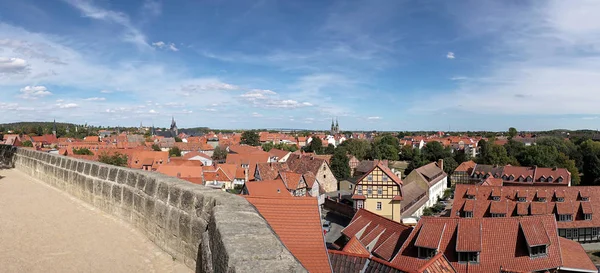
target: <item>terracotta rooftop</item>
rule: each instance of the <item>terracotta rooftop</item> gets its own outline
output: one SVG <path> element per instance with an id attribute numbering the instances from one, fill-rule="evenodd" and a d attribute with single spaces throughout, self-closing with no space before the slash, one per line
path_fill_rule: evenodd
<path id="1" fill-rule="evenodd" d="M 558 228 L 575 228 L 600 227 L 600 217 L 592 216 L 591 220 L 585 220 L 583 214 L 579 212 L 580 208 L 590 210 L 595 207 L 600 207 L 600 198 L 595 197 L 600 195 L 600 187 L 590 186 L 580 186 L 574 187 L 554 186 L 556 187 L 547 186 L 542 188 L 534 186 L 506 186 L 500 187 L 457 184 L 455 190 L 455 198 L 451 213 L 451 217 L 464 217 L 464 208 L 466 204 L 468 209 L 472 203 L 473 208 L 473 218 L 482 218 L 491 217 L 492 210 L 500 210 L 500 206 L 491 198 L 492 192 L 498 191 L 502 191 L 500 202 L 505 202 L 506 206 L 506 217 L 519 216 L 548 214 L 552 215 L 559 214 L 568 214 L 572 215 L 572 221 L 557 221 Z M 588 191 L 590 196 L 585 202 L 580 196 L 580 191 Z M 522 193 L 528 192 L 523 202 L 519 202 L 517 196 L 517 192 Z M 476 192 L 475 199 L 468 199 L 464 196 L 466 192 Z M 539 200 L 537 195 L 541 193 L 547 196 L 544 201 Z M 559 203 L 555 196 L 555 192 L 565 200 Z M 592 210 L 592 214 L 597 213 L 596 211 Z"/>
<path id="2" fill-rule="evenodd" d="M 288 197 L 284 198 L 262 197 L 246 196 L 246 198 L 258 211 L 266 220 L 283 243 L 309 272 L 332 272 L 329 257 L 323 236 L 320 213 L 317 199 L 310 197 Z M 252 182 L 255 183 L 265 183 L 263 182 Z"/>
<path id="3" fill-rule="evenodd" d="M 435 230 L 440 230 L 440 227 L 445 227 L 440 234 L 439 253 L 443 253 L 457 272 L 497 272 L 501 268 L 508 268 L 517 269 L 522 272 L 527 272 L 557 268 L 563 266 L 562 259 L 563 255 L 561 251 L 554 217 L 550 215 L 541 216 L 515 217 L 484 218 L 478 220 L 474 219 L 437 217 L 422 217 L 408 239 L 391 263 L 406 272 L 416 271 L 430 260 L 418 258 L 417 247 L 420 238 L 423 234 L 423 230 L 427 230 L 430 225 Z M 470 230 L 474 230 L 480 227 L 482 236 L 479 263 L 459 263 L 456 249 L 459 244 L 461 231 L 456 231 L 464 225 Z M 520 236 L 522 225 L 528 225 L 533 222 L 539 224 L 540 228 L 548 235 L 549 241 L 547 248 L 547 255 L 535 258 L 530 257 L 524 236 Z M 588 258 L 584 251 L 573 253 L 583 258 Z M 432 246 L 436 244 L 429 243 L 425 245 Z"/>
<path id="4" fill-rule="evenodd" d="M 585 251 L 581 245 L 577 242 L 568 239 L 562 238 L 559 238 L 560 246 L 562 254 L 563 266 L 567 272 L 570 269 L 588 270 L 588 272 L 597 272 L 598 270 L 594 263 L 586 256 L 580 254 Z M 583 270 L 579 272 L 584 272 Z"/>
<path id="5" fill-rule="evenodd" d="M 263 181 L 253 181 L 245 183 L 244 187 L 246 188 L 249 196 L 262 196 L 279 197 L 283 196 L 286 197 L 290 197 L 292 196 L 283 183 L 282 180 L 267 180 Z"/>

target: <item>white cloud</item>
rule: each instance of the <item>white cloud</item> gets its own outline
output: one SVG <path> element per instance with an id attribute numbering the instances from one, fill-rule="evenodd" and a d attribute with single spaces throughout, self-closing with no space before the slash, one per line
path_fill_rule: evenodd
<path id="1" fill-rule="evenodd" d="M 202 111 L 211 112 L 216 112 L 217 110 L 218 109 L 210 108 L 204 108 L 206 109 L 201 109 Z"/>
<path id="2" fill-rule="evenodd" d="M 107 100 L 103 97 L 92 97 L 84 99 L 86 101 L 103 101 Z"/>
<path id="3" fill-rule="evenodd" d="M 87 0 L 63 0 L 65 1 L 82 12 L 83 16 L 120 25 L 124 30 L 124 35 L 123 37 L 124 41 L 132 43 L 142 48 L 150 47 L 146 41 L 146 36 L 137 28 L 132 24 L 128 16 L 122 12 L 118 12 L 101 8 L 92 4 L 92 2 Z"/>
<path id="4" fill-rule="evenodd" d="M 106 94 L 113 93 L 113 91 L 109 90 L 101 90 L 100 93 Z"/>
<path id="5" fill-rule="evenodd" d="M 56 104 L 56 106 L 62 109 L 67 109 L 78 108 L 79 106 L 78 104 L 72 103 L 64 103 L 66 104 L 58 103 L 60 104 Z"/>
<path id="6" fill-rule="evenodd" d="M 259 113 L 255 112 L 253 112 L 252 115 L 252 117 L 263 117 L 263 115 Z"/>
<path id="7" fill-rule="evenodd" d="M 153 114 L 158 114 L 158 112 L 156 110 L 152 109 L 147 112 Z"/>
<path id="8" fill-rule="evenodd" d="M 227 91 L 238 90 L 239 88 L 238 86 L 226 83 L 220 82 L 205 82 L 205 83 L 185 85 L 181 87 L 181 93 L 185 96 L 189 96 L 196 93 L 200 93 L 210 91 Z"/>
<path id="9" fill-rule="evenodd" d="M 20 73 L 26 71 L 28 65 L 26 61 L 24 59 L 18 58 L 8 58 L 0 57 L 0 74 L 4 74 L 3 73 L 7 74 Z"/>
<path id="10" fill-rule="evenodd" d="M 57 103 L 64 102 L 64 100 L 62 99 L 57 99 L 56 101 Z"/>
<path id="11" fill-rule="evenodd" d="M 24 99 L 36 99 L 47 96 L 53 94 L 44 86 L 27 86 L 21 89 L 20 90 L 21 94 L 20 97 Z"/>
<path id="12" fill-rule="evenodd" d="M 470 79 L 468 77 L 460 76 L 453 76 L 455 77 L 451 77 L 450 80 L 455 81 L 461 81 Z"/>
<path id="13" fill-rule="evenodd" d="M 255 107 L 274 108 L 296 108 L 312 106 L 313 104 L 306 102 L 299 102 L 295 100 L 287 99 L 280 99 L 280 96 L 275 92 L 270 90 L 254 89 L 243 94 L 239 96 L 243 100 L 252 103 Z"/>
<path id="14" fill-rule="evenodd" d="M 451 59 L 455 59 L 455 54 L 452 52 L 448 52 L 446 56 L 446 58 Z"/>
<path id="15" fill-rule="evenodd" d="M 277 94 L 276 92 L 269 90 L 254 89 L 241 95 L 241 97 L 246 98 L 253 100 L 260 99 L 267 99 L 273 96 L 276 96 Z"/>
<path id="16" fill-rule="evenodd" d="M 153 46 L 156 48 L 163 49 L 165 49 L 176 52 L 179 51 L 179 50 L 174 43 L 168 43 L 168 44 L 162 41 L 157 41 L 159 42 L 153 42 L 152 45 Z"/>
<path id="17" fill-rule="evenodd" d="M 159 48 L 163 48 L 167 45 L 162 41 L 157 41 L 159 42 L 154 42 L 153 41 L 152 46 Z"/>
<path id="18" fill-rule="evenodd" d="M 378 120 L 383 119 L 381 117 L 377 116 L 373 116 L 371 117 L 367 117 L 368 120 Z"/>

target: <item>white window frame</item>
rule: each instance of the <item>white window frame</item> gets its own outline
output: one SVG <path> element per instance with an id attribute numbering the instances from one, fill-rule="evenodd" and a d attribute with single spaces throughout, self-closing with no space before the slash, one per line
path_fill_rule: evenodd
<path id="1" fill-rule="evenodd" d="M 382 210 L 382 202 L 377 202 L 376 208 L 378 211 Z"/>

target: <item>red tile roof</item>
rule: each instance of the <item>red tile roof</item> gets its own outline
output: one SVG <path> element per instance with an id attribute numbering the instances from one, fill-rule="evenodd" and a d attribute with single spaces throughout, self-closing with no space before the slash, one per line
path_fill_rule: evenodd
<path id="1" fill-rule="evenodd" d="M 405 240 L 408 236 L 412 228 L 373 213 L 363 209 L 359 209 L 348 226 L 341 231 L 343 235 L 349 238 L 357 237 L 363 245 L 367 246 L 375 243 L 371 250 L 374 255 L 384 259 L 389 260 L 393 257 L 394 253 Z"/>
<path id="2" fill-rule="evenodd" d="M 550 238 L 548 237 L 548 233 L 545 228 L 543 223 L 537 221 L 537 219 L 530 217 L 526 217 L 520 220 L 520 226 L 523 232 L 525 239 L 529 247 L 544 245 L 550 245 Z"/>
<path id="3" fill-rule="evenodd" d="M 457 232 L 456 251 L 472 252 L 476 252 L 481 251 L 482 243 L 482 225 L 480 219 L 465 219 L 459 223 L 458 222 Z"/>
<path id="4" fill-rule="evenodd" d="M 299 184 L 302 178 L 302 174 L 297 173 L 289 171 L 283 171 L 279 173 L 279 178 L 282 179 L 287 188 L 291 190 L 295 190 L 299 188 Z"/>
<path id="5" fill-rule="evenodd" d="M 272 180 L 276 179 L 279 174 L 280 171 L 289 171 L 289 169 L 286 163 L 272 162 L 266 163 L 268 162 L 264 162 L 262 163 L 257 163 L 256 166 L 256 172 L 258 172 L 261 181 L 262 180 Z"/>
<path id="6" fill-rule="evenodd" d="M 557 222 L 558 228 L 575 228 L 600 227 L 600 217 L 592 216 L 592 220 L 585 220 L 582 213 L 578 213 L 580 207 L 600 207 L 600 187 L 590 186 L 567 187 L 561 186 L 552 187 L 548 186 L 542 188 L 534 186 L 506 186 L 500 187 L 457 184 L 455 190 L 455 198 L 451 213 L 451 217 L 464 217 L 463 209 L 466 204 L 472 203 L 474 208 L 473 213 L 473 218 L 491 217 L 492 209 L 499 209 L 491 197 L 492 192 L 501 191 L 501 202 L 506 202 L 507 210 L 506 216 L 551 214 L 549 215 L 562 214 L 571 214 L 573 221 L 561 221 Z M 590 196 L 587 202 L 580 199 L 580 191 L 588 191 Z M 522 193 L 528 192 L 525 198 L 525 202 L 518 202 L 517 192 Z M 464 195 L 468 192 L 476 192 L 475 199 L 467 199 Z M 555 192 L 564 199 L 564 202 L 559 202 L 554 198 Z M 546 195 L 546 202 L 541 202 L 537 196 L 539 194 Z M 598 212 L 592 211 L 593 214 Z"/>
<path id="7" fill-rule="evenodd" d="M 249 180 L 254 180 L 254 176 L 256 168 L 256 164 L 260 163 L 264 163 L 268 162 L 269 158 L 269 154 L 262 151 L 254 153 L 238 154 L 228 154 L 226 159 L 226 163 L 235 164 L 241 167 L 243 165 L 249 165 Z"/>
<path id="8" fill-rule="evenodd" d="M 426 263 L 418 269 L 417 268 L 416 273 L 455 273 L 456 271 L 455 270 L 450 263 L 443 253 L 438 253 Z"/>
<path id="9" fill-rule="evenodd" d="M 167 165 L 160 165 L 156 171 L 164 174 L 169 176 L 181 178 L 202 178 L 202 166 L 189 166 Z"/>
<path id="10" fill-rule="evenodd" d="M 259 212 L 267 221 L 286 247 L 300 262 L 309 272 L 332 272 L 328 254 L 323 236 L 320 213 L 317 199 L 309 197 L 297 197 L 277 198 L 246 196 L 246 198 Z M 263 182 L 252 182 L 255 183 L 265 183 Z"/>
<path id="11" fill-rule="evenodd" d="M 280 160 L 290 153 L 292 153 L 291 152 L 274 148 L 268 152 L 270 156 L 277 157 L 279 161 Z"/>
<path id="12" fill-rule="evenodd" d="M 446 228 L 446 223 L 441 222 L 437 223 L 433 222 L 424 226 L 420 229 L 415 241 L 414 245 L 419 247 L 423 247 L 431 249 L 439 249 L 442 237 Z"/>
<path id="13" fill-rule="evenodd" d="M 598 270 L 592 261 L 586 255 L 582 255 L 585 251 L 582 246 L 578 243 L 574 241 L 560 237 L 559 239 L 561 251 L 562 253 L 563 267 L 565 271 L 577 271 L 572 269 L 586 270 L 590 272 L 596 272 Z"/>
<path id="14" fill-rule="evenodd" d="M 263 181 L 246 182 L 244 186 L 247 190 L 249 196 L 269 196 L 274 197 L 283 196 L 290 197 L 292 196 L 285 186 L 281 180 L 267 180 Z"/>
<path id="15" fill-rule="evenodd" d="M 370 253 L 364 245 L 358 240 L 356 236 L 353 236 L 344 247 L 342 251 L 355 254 L 370 255 Z"/>
<path id="16" fill-rule="evenodd" d="M 347 252 L 332 250 L 328 250 L 330 260 L 333 273 L 358 273 L 362 271 L 366 264 L 369 259 L 369 255 L 350 253 L 352 252 Z"/>
<path id="17" fill-rule="evenodd" d="M 455 172 L 466 172 L 470 174 L 475 166 L 477 164 L 473 161 L 472 160 L 461 163 L 454 171 Z"/>
<path id="18" fill-rule="evenodd" d="M 527 272 L 557 268 L 562 265 L 562 256 L 554 217 L 550 215 L 542 216 L 514 217 L 487 218 L 479 219 L 481 223 L 481 236 L 485 239 L 481 241 L 481 250 L 478 264 L 473 263 L 469 264 L 459 263 L 456 250 L 457 244 L 457 227 L 464 222 L 472 223 L 474 219 L 438 217 L 422 217 L 412 233 L 391 263 L 406 272 L 411 272 L 417 270 L 427 263 L 428 259 L 418 259 L 416 243 L 428 226 L 432 226 L 436 230 L 440 230 L 440 227 L 445 227 L 439 236 L 441 236 L 438 253 L 444 253 L 457 272 L 498 272 L 499 268 L 516 269 L 522 272 Z M 520 223 L 527 224 L 531 221 L 539 223 L 548 235 L 550 242 L 548 246 L 548 255 L 536 258 L 530 258 L 524 239 L 521 235 Z M 583 251 L 576 255 L 586 255 Z"/>

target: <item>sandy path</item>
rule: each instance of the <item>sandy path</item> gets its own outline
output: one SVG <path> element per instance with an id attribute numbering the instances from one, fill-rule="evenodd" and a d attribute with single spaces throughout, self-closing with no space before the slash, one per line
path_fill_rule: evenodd
<path id="1" fill-rule="evenodd" d="M 173 261 L 172 257 L 155 245 L 140 233 L 122 221 L 41 182 L 13 169 L 2 169 L 0 173 L 0 272 L 171 272 L 192 272 L 179 261 Z"/>

